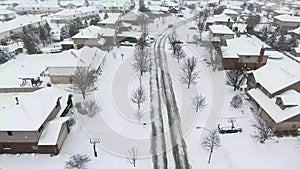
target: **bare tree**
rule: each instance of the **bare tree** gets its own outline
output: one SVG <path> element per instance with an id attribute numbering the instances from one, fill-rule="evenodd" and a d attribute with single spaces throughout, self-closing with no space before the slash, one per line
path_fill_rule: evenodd
<path id="1" fill-rule="evenodd" d="M 94 74 L 93 70 L 92 72 L 88 67 L 76 67 L 74 74 L 72 78 L 72 82 L 73 86 L 69 88 L 73 91 L 73 92 L 81 94 L 83 97 L 83 99 L 85 99 L 87 94 L 89 93 L 97 90 L 96 84 L 97 78 Z"/>
<path id="2" fill-rule="evenodd" d="M 237 108 L 241 107 L 243 103 L 242 96 L 238 94 L 236 95 L 232 98 L 232 99 L 230 103 L 231 107 L 236 108 Z"/>
<path id="3" fill-rule="evenodd" d="M 212 70 L 215 71 L 216 71 L 218 67 L 221 63 L 219 58 L 218 56 L 218 52 L 217 52 L 212 44 L 209 44 L 208 48 L 207 46 L 207 50 L 209 54 L 209 60 L 206 60 L 207 65 L 212 67 Z"/>
<path id="4" fill-rule="evenodd" d="M 240 87 L 244 81 L 246 77 L 245 77 L 243 73 L 243 69 L 239 68 L 235 68 L 235 69 L 227 71 L 226 74 L 226 84 L 233 87 L 235 91 L 240 88 Z"/>
<path id="5" fill-rule="evenodd" d="M 134 57 L 134 61 L 132 65 L 133 69 L 141 73 L 140 74 L 142 77 L 143 75 L 143 73 L 148 72 L 150 69 L 150 57 L 149 50 L 146 48 L 142 49 L 142 48 L 137 47 L 135 48 Z"/>
<path id="6" fill-rule="evenodd" d="M 170 35 L 169 33 L 168 39 L 171 46 L 171 50 L 173 51 L 173 54 L 175 54 L 175 49 L 176 51 L 175 46 L 176 45 L 178 41 L 177 38 L 176 30 L 175 27 Z"/>
<path id="7" fill-rule="evenodd" d="M 192 100 L 193 102 L 193 104 L 195 108 L 196 112 L 203 110 L 206 105 L 206 98 L 200 94 L 200 95 L 195 96 Z"/>
<path id="8" fill-rule="evenodd" d="M 175 43 L 174 48 L 173 46 L 174 55 L 175 59 L 176 57 L 178 64 L 181 58 L 182 59 L 186 57 L 186 55 L 183 49 L 182 50 L 182 46 L 178 43 Z"/>
<path id="9" fill-rule="evenodd" d="M 146 14 L 142 13 L 138 18 L 139 22 L 139 25 L 141 25 L 141 30 L 143 38 L 145 39 L 145 38 L 148 34 L 148 27 L 149 19 Z"/>
<path id="10" fill-rule="evenodd" d="M 199 72 L 196 71 L 197 63 L 197 59 L 193 56 L 192 58 L 188 58 L 185 60 L 183 65 L 181 69 L 182 69 L 182 73 L 181 78 L 182 83 L 186 84 L 188 85 L 188 89 L 189 89 L 191 84 L 195 82 L 195 80 L 199 77 L 198 74 Z"/>
<path id="11" fill-rule="evenodd" d="M 251 135 L 251 139 L 252 138 L 255 140 L 261 142 L 259 143 L 264 143 L 265 141 L 266 140 L 271 139 L 272 136 L 274 136 L 272 129 L 268 123 L 266 122 L 256 113 L 254 117 L 255 117 L 255 121 L 253 121 L 251 126 L 254 127 L 255 131 L 254 134 Z"/>
<path id="12" fill-rule="evenodd" d="M 210 163 L 212 154 L 215 148 L 216 150 L 219 146 L 220 148 L 220 139 L 218 135 L 218 131 L 216 130 L 215 130 L 211 132 L 208 136 L 204 138 L 201 144 L 204 150 L 208 152 L 209 152 L 209 156 L 208 163 Z"/>
<path id="13" fill-rule="evenodd" d="M 127 158 L 131 165 L 132 164 L 135 168 L 136 166 L 136 162 L 138 158 L 138 152 L 136 148 L 130 148 L 132 149 L 128 150 L 128 157 Z"/>
<path id="14" fill-rule="evenodd" d="M 137 104 L 138 108 L 138 111 L 140 111 L 141 104 L 146 101 L 147 98 L 146 95 L 145 89 L 141 86 L 140 86 L 132 93 L 131 100 L 133 103 Z"/>
<path id="15" fill-rule="evenodd" d="M 209 15 L 209 11 L 210 13 L 209 9 L 205 8 L 203 11 L 199 12 L 198 16 L 196 17 L 198 18 L 197 21 L 197 25 L 199 32 L 200 36 L 200 40 L 202 40 L 202 33 L 205 27 L 205 24 L 207 19 Z"/>
<path id="16" fill-rule="evenodd" d="M 91 161 L 91 159 L 86 155 L 81 154 L 77 154 L 72 156 L 71 156 L 69 160 L 65 162 L 65 169 L 86 169 L 87 163 Z"/>

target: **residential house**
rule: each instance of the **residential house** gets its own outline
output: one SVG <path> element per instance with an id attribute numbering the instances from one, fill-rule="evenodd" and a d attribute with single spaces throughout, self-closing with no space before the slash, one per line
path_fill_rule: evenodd
<path id="1" fill-rule="evenodd" d="M 214 25 L 225 25 L 229 27 L 230 28 L 232 28 L 232 26 L 234 22 L 232 18 L 231 17 L 224 14 L 219 14 L 221 15 L 216 15 L 209 17 L 208 18 L 206 22 L 206 28 L 208 29 L 209 26 Z"/>
<path id="2" fill-rule="evenodd" d="M 93 7 L 79 7 L 81 8 L 71 9 L 65 9 L 56 13 L 55 14 L 53 18 L 51 18 L 51 22 L 56 23 L 70 23 L 77 18 L 81 18 L 82 19 L 96 17 L 94 16 L 99 15 L 99 11 L 97 8 Z"/>
<path id="3" fill-rule="evenodd" d="M 270 47 L 256 37 L 254 36 L 249 37 L 245 36 L 241 36 L 241 37 L 226 40 L 226 46 L 222 46 L 221 49 L 222 54 L 221 55 L 220 53 L 221 57 L 222 64 L 225 70 L 228 70 L 236 68 L 238 66 L 246 67 L 249 69 L 257 69 L 266 64 L 267 60 L 267 56 L 265 53 L 265 49 Z"/>
<path id="4" fill-rule="evenodd" d="M 21 33 L 22 33 L 23 29 L 23 27 L 29 26 L 34 27 L 39 27 L 41 24 L 42 26 L 45 25 L 47 23 L 45 19 L 39 15 L 22 15 L 24 16 L 20 16 L 15 19 L 5 22 L 0 22 L 0 41 L 4 41 L 9 39 L 14 35 Z"/>
<path id="5" fill-rule="evenodd" d="M 90 5 L 93 6 L 97 7 L 100 11 L 101 12 L 118 13 L 124 13 L 129 12 L 130 8 L 132 4 L 130 0 L 102 0 L 100 1 L 90 1 Z"/>
<path id="6" fill-rule="evenodd" d="M 72 37 L 76 49 L 79 49 L 83 47 L 83 46 L 96 47 L 101 48 L 99 49 L 107 50 L 111 48 L 115 43 L 116 33 L 115 29 L 107 28 L 102 28 L 97 26 L 93 26 L 93 25 L 79 31 L 79 33 L 78 33 Z"/>
<path id="7" fill-rule="evenodd" d="M 69 9 L 74 9 L 82 7 L 84 3 L 84 1 L 80 1 L 68 0 L 62 0 L 64 1 L 59 1 L 59 5 L 64 8 Z"/>
<path id="8" fill-rule="evenodd" d="M 237 11 L 230 9 L 226 9 L 223 11 L 223 15 L 224 14 L 230 17 L 235 21 L 236 21 L 239 14 Z"/>
<path id="9" fill-rule="evenodd" d="M 274 10 L 274 12 L 273 16 L 284 15 L 291 15 L 294 13 L 288 10 L 280 9 L 276 9 L 278 10 Z"/>
<path id="10" fill-rule="evenodd" d="M 296 57 L 300 57 L 300 47 L 296 47 L 298 48 L 294 48 L 291 50 L 291 54 Z"/>
<path id="11" fill-rule="evenodd" d="M 15 10 L 17 14 L 34 14 L 51 13 L 55 13 L 63 9 L 58 5 L 57 4 L 41 3 L 27 3 L 25 4 L 21 4 L 15 7 Z"/>
<path id="12" fill-rule="evenodd" d="M 102 71 L 102 66 L 105 64 L 107 52 L 101 50 L 95 47 L 92 48 L 85 46 L 79 50 L 69 50 L 62 53 L 58 56 L 59 58 L 60 56 L 61 60 L 66 60 L 69 62 L 63 63 L 53 63 L 48 65 L 46 69 L 47 74 L 50 78 L 52 83 L 57 84 L 68 84 L 72 83 L 72 80 L 76 67 L 89 67 L 91 71 L 94 71 L 94 73 L 101 73 Z"/>
<path id="13" fill-rule="evenodd" d="M 62 146 L 64 141 L 70 131 L 68 123 L 69 117 L 61 117 L 62 114 L 66 114 L 72 103 L 71 97 L 69 97 L 67 92 L 61 89 L 50 87 L 46 87 L 31 93 L 12 95 L 0 97 L 0 103 L 1 107 L 0 112 L 0 117 L 2 121 L 0 124 L 0 153 L 9 153 L 13 154 L 20 153 L 37 153 L 58 154 Z"/>
<path id="14" fill-rule="evenodd" d="M 300 17 L 298 16 L 293 16 L 285 14 L 283 15 L 279 15 L 274 17 L 273 25 L 283 27 L 281 28 L 290 29 L 294 29 L 300 26 Z"/>
<path id="15" fill-rule="evenodd" d="M 139 25 L 140 23 L 140 17 L 143 15 L 145 15 L 146 18 L 148 18 L 150 17 L 146 14 L 142 13 L 138 11 L 131 11 L 125 14 L 121 17 L 121 21 L 135 25 Z"/>
<path id="16" fill-rule="evenodd" d="M 225 25 L 213 25 L 209 26 L 210 35 L 212 40 L 218 38 L 222 41 L 223 40 L 229 39 L 233 39 L 235 34 L 234 32 Z"/>
<path id="17" fill-rule="evenodd" d="M 273 132 L 278 133 L 285 131 L 295 131 L 300 128 L 300 64 L 291 59 L 287 57 L 280 61 L 268 64 L 255 71 L 249 75 L 253 77 L 252 83 L 251 87 L 252 89 L 248 91 L 248 95 L 256 102 L 259 107 L 259 114 L 268 125 L 272 128 Z"/>
<path id="18" fill-rule="evenodd" d="M 121 13 L 107 13 L 108 17 L 109 18 L 104 19 L 99 22 L 98 22 L 97 26 L 104 28 L 118 29 L 116 28 L 119 27 L 119 25 L 117 25 L 121 22 L 119 21 L 120 19 Z M 104 14 L 105 13 L 100 13 L 103 14 L 101 17 L 102 18 L 104 18 Z"/>

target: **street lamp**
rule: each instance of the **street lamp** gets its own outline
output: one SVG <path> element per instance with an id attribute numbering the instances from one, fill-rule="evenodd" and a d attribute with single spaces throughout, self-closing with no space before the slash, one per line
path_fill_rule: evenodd
<path id="1" fill-rule="evenodd" d="M 97 157 L 96 144 L 99 143 L 100 143 L 100 139 L 98 138 L 90 138 L 90 142 L 93 146 L 94 154 L 95 157 Z"/>

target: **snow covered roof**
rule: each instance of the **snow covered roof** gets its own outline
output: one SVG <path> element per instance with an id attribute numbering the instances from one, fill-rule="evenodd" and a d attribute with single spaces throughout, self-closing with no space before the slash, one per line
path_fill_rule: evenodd
<path id="1" fill-rule="evenodd" d="M 50 114 L 56 105 L 57 99 L 62 96 L 61 102 L 62 106 L 61 112 L 66 107 L 66 103 L 68 98 L 68 92 L 64 91 L 64 90 L 52 87 L 48 87 L 41 89 L 31 93 L 20 94 L 14 95 L 16 94 L 11 94 L 4 96 L 0 97 L 0 117 L 1 121 L 0 126 L 0 131 L 37 131 L 39 128 L 45 121 Z M 19 105 L 17 105 L 15 97 L 18 97 Z"/>
<path id="2" fill-rule="evenodd" d="M 291 32 L 296 34 L 299 35 L 300 35 L 300 27 L 297 28 L 292 30 L 291 31 Z"/>
<path id="3" fill-rule="evenodd" d="M 39 146 L 48 145 L 56 145 L 58 140 L 61 129 L 63 124 L 71 118 L 69 117 L 57 117 L 51 121 L 47 122 L 42 133 L 38 143 Z"/>
<path id="4" fill-rule="evenodd" d="M 53 8 L 58 10 L 61 9 L 59 5 L 50 3 L 44 3 L 40 2 L 38 3 L 29 3 L 21 4 L 15 7 L 16 11 L 17 10 L 24 8 L 49 8 L 53 9 Z"/>
<path id="5" fill-rule="evenodd" d="M 300 47 L 296 47 L 298 48 L 294 48 L 294 49 L 296 53 L 300 53 Z"/>
<path id="6" fill-rule="evenodd" d="M 266 54 L 268 58 L 273 59 L 281 59 L 286 56 L 282 53 L 278 51 L 276 51 L 266 50 L 265 53 Z"/>
<path id="7" fill-rule="evenodd" d="M 274 19 L 276 19 L 283 22 L 294 22 L 298 23 L 299 22 L 300 24 L 300 17 L 298 16 L 293 16 L 285 14 L 281 15 L 279 15 L 274 17 Z"/>
<path id="8" fill-rule="evenodd" d="M 292 85 L 296 83 L 300 82 L 300 64 L 288 58 L 286 58 L 282 60 L 281 61 L 272 63 L 273 64 L 268 64 L 254 71 L 253 74 L 257 83 L 258 83 L 262 86 L 271 94 L 272 94 Z"/>
<path id="9" fill-rule="evenodd" d="M 229 9 L 225 9 L 223 12 L 224 14 L 233 15 L 238 15 L 239 13 L 233 10 Z"/>
<path id="10" fill-rule="evenodd" d="M 91 25 L 93 26 L 90 26 L 86 28 L 80 30 L 79 33 L 78 33 L 71 38 L 74 39 L 80 39 L 84 38 L 85 39 L 94 38 L 98 38 L 100 36 L 107 36 L 111 37 L 115 36 L 115 29 L 105 28 L 100 28 L 102 27 Z"/>
<path id="11" fill-rule="evenodd" d="M 295 106 L 300 105 L 300 93 L 296 92 L 298 91 L 293 90 L 289 90 L 275 97 L 277 98 L 281 98 L 282 101 L 284 105 L 293 105 Z"/>
<path id="12" fill-rule="evenodd" d="M 55 65 L 51 65 L 47 67 L 50 75 L 72 75 L 76 67 L 80 66 L 83 67 L 89 67 L 93 70 L 97 70 L 102 63 L 107 53 L 95 47 L 92 48 L 85 46 L 79 50 L 70 50 L 68 54 L 67 52 L 67 57 L 69 57 L 72 63 L 72 65 L 68 64 L 62 65 L 64 64 Z"/>
<path id="13" fill-rule="evenodd" d="M 119 20 L 119 16 L 122 14 L 118 13 L 109 13 L 108 15 L 109 17 L 99 22 L 101 24 L 114 24 Z"/>
<path id="14" fill-rule="evenodd" d="M 279 9 L 274 11 L 275 12 L 278 14 L 285 14 L 290 15 L 294 14 L 290 11 L 282 9 Z"/>
<path id="15" fill-rule="evenodd" d="M 39 15 L 21 15 L 23 16 L 18 16 L 18 17 L 12 20 L 5 22 L 0 22 L 0 33 L 1 33 L 13 30 L 19 28 L 39 22 L 44 21 L 46 21 Z"/>
<path id="16" fill-rule="evenodd" d="M 228 39 L 226 40 L 227 46 L 222 46 L 221 48 L 223 52 L 223 57 L 226 58 L 234 58 L 239 57 L 239 55 L 258 56 L 262 47 L 267 48 L 269 48 L 269 46 L 254 36 L 249 37 L 245 36 L 241 36 L 233 39 Z"/>
<path id="17" fill-rule="evenodd" d="M 98 9 L 94 7 L 79 7 L 81 8 L 71 9 L 63 9 L 63 10 L 56 13 L 55 16 L 59 18 L 60 17 L 64 17 L 76 15 L 74 16 L 79 17 L 84 15 L 82 14 L 91 13 L 98 13 Z"/>
<path id="18" fill-rule="evenodd" d="M 233 21 L 232 18 L 228 16 L 223 13 L 223 14 L 211 16 L 212 17 L 208 17 L 207 22 L 208 23 L 223 22 L 228 22 L 228 18 L 232 24 Z"/>
<path id="19" fill-rule="evenodd" d="M 76 6 L 81 6 L 85 3 L 83 1 L 73 0 L 62 0 L 64 1 L 60 1 L 60 5 L 65 6 L 70 5 L 68 4 L 72 4 Z"/>
<path id="20" fill-rule="evenodd" d="M 220 34 L 233 35 L 235 34 L 230 28 L 224 25 L 212 25 L 210 26 L 209 27 L 209 28 L 213 34 Z"/>
<path id="21" fill-rule="evenodd" d="M 138 11 L 133 11 L 135 10 L 131 11 L 125 14 L 121 19 L 121 20 L 128 21 L 135 21 L 139 19 L 139 18 L 143 13 L 142 13 Z M 146 17 L 150 17 L 146 14 L 144 14 L 145 16 Z"/>
<path id="22" fill-rule="evenodd" d="M 300 106 L 289 107 L 283 110 L 276 104 L 276 97 L 272 98 L 270 98 L 261 91 L 261 90 L 257 88 L 249 91 L 248 92 L 249 95 L 260 105 L 273 120 L 277 123 L 279 123 L 289 119 L 295 116 L 300 114 Z M 287 94 L 291 91 L 287 91 L 287 93 L 283 93 L 283 95 Z M 297 94 L 298 96 L 296 97 L 299 97 L 300 94 L 298 92 Z"/>
<path id="23" fill-rule="evenodd" d="M 86 46 L 78 50 L 73 49 L 65 51 L 58 53 L 42 54 L 30 55 L 20 55 L 16 56 L 17 58 L 9 61 L 4 64 L 0 65 L 0 73 L 1 71 L 0 80 L 0 87 L 20 87 L 21 80 L 18 78 L 27 78 L 25 77 L 35 78 L 39 76 L 41 72 L 42 72 L 48 67 L 75 67 L 79 65 L 83 66 L 87 66 L 91 65 L 91 59 L 95 54 L 96 52 L 98 61 L 98 57 L 103 57 L 107 53 L 97 48 L 90 48 Z M 84 54 L 88 54 L 90 56 L 84 56 Z M 95 64 L 99 62 L 95 61 Z"/>

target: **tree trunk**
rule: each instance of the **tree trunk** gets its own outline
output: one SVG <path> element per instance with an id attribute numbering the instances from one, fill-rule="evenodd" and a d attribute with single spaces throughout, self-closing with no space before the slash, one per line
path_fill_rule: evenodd
<path id="1" fill-rule="evenodd" d="M 84 90 L 82 93 L 82 94 L 84 101 L 86 98 L 86 94 Z"/>
<path id="2" fill-rule="evenodd" d="M 208 164 L 210 164 L 212 152 L 213 152 L 213 148 L 212 147 L 209 155 Z"/>

